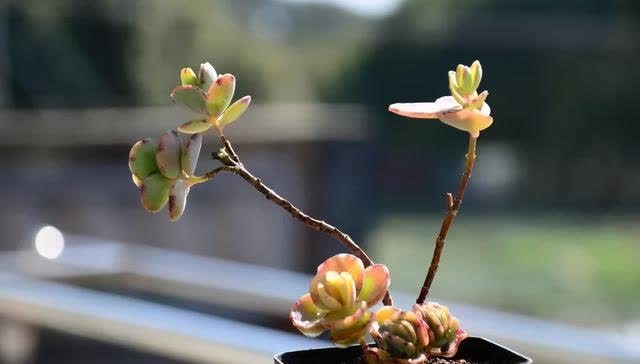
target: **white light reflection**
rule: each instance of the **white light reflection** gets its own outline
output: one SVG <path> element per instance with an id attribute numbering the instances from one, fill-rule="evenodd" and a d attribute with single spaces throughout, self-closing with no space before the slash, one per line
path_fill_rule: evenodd
<path id="1" fill-rule="evenodd" d="M 35 250 L 43 257 L 49 259 L 55 259 L 59 257 L 63 250 L 65 245 L 64 238 L 60 230 L 52 226 L 43 226 L 38 232 L 35 237 Z"/>

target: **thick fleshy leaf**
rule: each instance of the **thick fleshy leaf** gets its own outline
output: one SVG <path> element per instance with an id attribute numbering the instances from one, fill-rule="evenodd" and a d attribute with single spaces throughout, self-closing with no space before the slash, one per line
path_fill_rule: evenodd
<path id="1" fill-rule="evenodd" d="M 476 90 L 478 88 L 482 78 L 483 72 L 482 67 L 479 61 L 477 60 L 472 63 L 471 67 L 472 80 L 473 78 L 472 90 Z"/>
<path id="2" fill-rule="evenodd" d="M 363 319 L 368 321 L 371 317 L 366 316 L 368 307 L 365 301 L 361 301 L 358 305 L 354 305 L 340 310 L 328 312 L 324 320 L 326 322 L 324 323 L 327 328 L 333 330 L 343 330 L 354 326 L 361 327 L 364 323 Z"/>
<path id="3" fill-rule="evenodd" d="M 156 153 L 156 161 L 159 171 L 165 176 L 169 178 L 176 178 L 180 175 L 181 169 L 181 165 L 180 161 L 181 157 L 181 141 L 177 131 L 173 130 L 164 134 L 160 137 Z"/>
<path id="4" fill-rule="evenodd" d="M 218 119 L 218 124 L 221 129 L 238 119 L 241 115 L 242 116 L 247 109 L 251 101 L 251 96 L 246 96 L 234 102 L 231 106 L 230 105 L 227 109 Z"/>
<path id="5" fill-rule="evenodd" d="M 204 132 L 214 125 L 210 123 L 204 119 L 195 119 L 184 123 L 178 127 L 179 131 L 186 134 L 193 134 L 200 133 Z"/>
<path id="6" fill-rule="evenodd" d="M 212 85 L 208 88 L 206 103 L 206 109 L 210 116 L 218 116 L 225 111 L 230 104 L 234 94 L 236 81 L 234 76 L 230 74 L 225 74 L 218 77 Z"/>
<path id="7" fill-rule="evenodd" d="M 199 88 L 195 86 L 189 85 L 179 86 L 174 89 L 171 94 L 171 98 L 177 103 L 182 105 L 195 112 L 203 114 L 206 112 L 206 96 L 204 92 Z"/>
<path id="8" fill-rule="evenodd" d="M 327 330 L 322 324 L 322 321 L 325 315 L 324 311 L 315 305 L 309 293 L 299 299 L 292 307 L 290 314 L 290 319 L 293 325 L 305 335 L 311 337 L 315 337 Z"/>
<path id="9" fill-rule="evenodd" d="M 448 113 L 462 110 L 462 106 L 453 98 L 441 98 L 434 102 L 404 103 L 396 103 L 389 106 L 389 111 L 404 116 L 412 118 L 433 119 L 439 118 L 439 115 L 443 113 Z"/>
<path id="10" fill-rule="evenodd" d="M 191 68 L 183 68 L 180 73 L 181 83 L 184 86 L 190 85 L 195 86 L 199 86 L 199 82 L 198 78 L 195 73 Z"/>
<path id="11" fill-rule="evenodd" d="M 375 317 L 376 322 L 381 325 L 390 320 L 393 316 L 402 311 L 402 310 L 393 306 L 383 306 L 376 312 Z"/>
<path id="12" fill-rule="evenodd" d="M 182 170 L 187 176 L 192 176 L 196 168 L 202 144 L 202 139 L 203 139 L 201 134 L 194 134 L 190 136 L 184 136 L 183 141 L 181 157 L 181 164 Z"/>
<path id="13" fill-rule="evenodd" d="M 132 146 L 129 155 L 129 168 L 133 175 L 134 175 L 140 179 L 143 179 L 158 170 L 158 167 L 156 163 L 156 151 L 157 145 L 153 139 L 146 138 L 139 141 Z"/>
<path id="14" fill-rule="evenodd" d="M 390 284 L 390 276 L 388 268 L 384 265 L 380 264 L 375 264 L 364 269 L 364 274 L 362 287 L 358 294 L 357 301 L 363 300 L 367 302 L 368 306 L 371 307 L 381 301 L 385 295 Z"/>
<path id="15" fill-rule="evenodd" d="M 364 265 L 358 257 L 350 254 L 342 253 L 330 257 L 317 267 L 317 272 L 316 276 L 324 276 L 329 271 L 334 271 L 339 273 L 346 272 L 350 274 L 354 281 L 357 290 L 361 288 L 364 271 Z"/>
<path id="16" fill-rule="evenodd" d="M 315 289 L 310 292 L 313 299 L 316 305 L 322 309 L 330 311 L 337 310 L 341 309 L 343 307 L 341 303 L 337 294 L 328 290 L 326 283 L 318 282 Z"/>
<path id="17" fill-rule="evenodd" d="M 138 188 L 142 185 L 143 181 L 143 180 L 138 177 L 134 174 L 132 174 L 132 179 L 134 183 Z"/>
<path id="18" fill-rule="evenodd" d="M 338 254 L 328 259 L 318 266 L 317 274 L 312 280 L 309 287 L 309 291 L 317 305 L 326 310 L 336 310 L 343 307 L 339 285 L 344 283 L 340 275 L 344 272 L 350 276 L 356 289 L 356 295 L 362 283 L 364 268 L 362 261 L 358 258 L 349 254 Z M 334 278 L 329 280 L 326 278 Z"/>
<path id="19" fill-rule="evenodd" d="M 177 221 L 182 215 L 184 211 L 186 204 L 186 200 L 189 193 L 190 187 L 188 183 L 185 180 L 179 179 L 176 180 L 171 189 L 169 198 L 168 203 L 169 212 L 171 221 Z"/>
<path id="20" fill-rule="evenodd" d="M 199 75 L 199 79 L 201 84 L 201 88 L 204 90 L 208 90 L 214 82 L 218 77 L 217 73 L 213 66 L 208 62 L 200 65 Z"/>
<path id="21" fill-rule="evenodd" d="M 141 203 L 146 210 L 152 212 L 158 212 L 167 204 L 171 188 L 173 181 L 165 177 L 159 173 L 154 173 L 144 179 L 140 188 L 141 194 Z"/>
<path id="22" fill-rule="evenodd" d="M 480 132 L 492 125 L 493 119 L 490 115 L 490 106 L 485 102 L 480 110 L 466 108 L 456 112 L 442 113 L 439 115 L 439 119 L 446 124 L 458 129 L 469 132 L 473 137 L 478 137 Z"/>
<path id="23" fill-rule="evenodd" d="M 331 341 L 338 346 L 343 347 L 349 346 L 358 343 L 366 334 L 372 321 L 373 312 L 366 311 L 359 319 L 356 323 L 344 329 L 339 329 L 335 328 L 330 331 L 330 337 Z"/>

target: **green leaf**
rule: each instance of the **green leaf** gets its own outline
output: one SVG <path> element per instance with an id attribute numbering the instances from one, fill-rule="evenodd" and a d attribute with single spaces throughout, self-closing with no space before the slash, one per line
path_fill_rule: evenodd
<path id="1" fill-rule="evenodd" d="M 160 137 L 156 153 L 156 162 L 160 171 L 165 177 L 172 178 L 176 178 L 180 175 L 181 169 L 180 161 L 181 157 L 181 141 L 177 131 L 173 130 L 164 134 Z"/>
<path id="2" fill-rule="evenodd" d="M 192 134 L 201 133 L 207 130 L 213 126 L 212 124 L 203 119 L 195 119 L 184 123 L 178 127 L 179 131 L 186 134 Z"/>
<path id="3" fill-rule="evenodd" d="M 194 134 L 189 137 L 185 137 L 181 157 L 181 163 L 183 172 L 187 174 L 188 176 L 192 176 L 196 168 L 202 144 L 202 134 Z"/>
<path id="4" fill-rule="evenodd" d="M 186 201 L 190 188 L 187 182 L 181 179 L 175 181 L 175 183 L 171 189 L 171 190 L 168 202 L 169 204 L 169 212 L 171 221 L 177 221 L 182 215 L 184 211 L 186 205 Z"/>
<path id="5" fill-rule="evenodd" d="M 195 86 L 189 85 L 184 86 L 179 86 L 174 89 L 171 94 L 171 98 L 177 103 L 182 105 L 195 112 L 200 113 L 205 113 L 206 109 L 205 105 L 206 101 L 206 96 L 204 92 L 199 88 Z"/>
<path id="6" fill-rule="evenodd" d="M 140 179 L 143 179 L 158 169 L 156 162 L 156 152 L 157 144 L 150 138 L 145 138 L 134 144 L 131 149 L 129 155 L 129 166 L 131 173 Z"/>
<path id="7" fill-rule="evenodd" d="M 199 79 L 201 84 L 201 88 L 204 90 L 208 90 L 218 77 L 217 73 L 213 66 L 208 62 L 200 65 L 199 75 Z"/>
<path id="8" fill-rule="evenodd" d="M 235 77 L 230 74 L 225 74 L 217 78 L 208 90 L 208 93 L 206 103 L 206 109 L 210 116 L 219 116 L 230 104 L 235 91 Z"/>
<path id="9" fill-rule="evenodd" d="M 199 82 L 198 78 L 195 73 L 191 68 L 183 68 L 180 73 L 181 83 L 184 86 L 188 85 L 199 86 Z"/>
<path id="10" fill-rule="evenodd" d="M 218 124 L 221 129 L 238 119 L 241 115 L 242 116 L 247 109 L 251 101 L 251 96 L 245 96 L 237 101 L 227 108 L 227 109 L 218 119 Z"/>
<path id="11" fill-rule="evenodd" d="M 144 179 L 140 188 L 141 196 L 141 203 L 146 210 L 153 213 L 160 211 L 167 203 L 169 199 L 169 196 L 173 181 L 165 177 L 159 173 L 154 173 Z"/>

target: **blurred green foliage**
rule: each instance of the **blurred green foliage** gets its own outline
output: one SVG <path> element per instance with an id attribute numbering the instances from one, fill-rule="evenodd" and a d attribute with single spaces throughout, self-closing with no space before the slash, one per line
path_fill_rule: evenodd
<path id="1" fill-rule="evenodd" d="M 636 221 L 611 217 L 603 220 L 560 217 L 527 218 L 474 216 L 463 212 L 450 232 L 438 274 L 430 296 L 436 300 L 450 300 L 487 305 L 508 311 L 534 315 L 551 319 L 595 327 L 626 323 L 629 318 L 640 316 L 640 292 L 635 288 L 640 280 L 640 267 L 635 260 L 640 254 L 640 231 Z M 425 275 L 440 220 L 439 216 L 396 214 L 383 217 L 368 239 L 372 244 L 372 255 L 388 266 L 393 273 L 392 288 L 417 293 Z"/>

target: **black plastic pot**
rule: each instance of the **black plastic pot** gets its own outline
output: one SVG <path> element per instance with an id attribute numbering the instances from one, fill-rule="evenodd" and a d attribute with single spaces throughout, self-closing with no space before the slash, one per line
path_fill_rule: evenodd
<path id="1" fill-rule="evenodd" d="M 486 339 L 478 337 L 470 337 L 462 341 L 457 354 L 453 359 L 464 359 L 483 364 L 528 364 L 533 363 L 532 360 L 510 349 Z M 347 348 L 329 348 L 289 352 L 279 354 L 274 357 L 274 364 L 342 364 L 354 362 L 362 353 L 360 346 L 354 346 Z"/>

